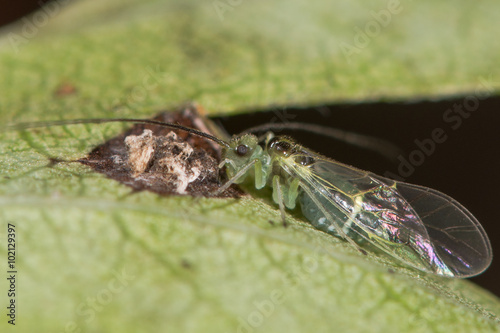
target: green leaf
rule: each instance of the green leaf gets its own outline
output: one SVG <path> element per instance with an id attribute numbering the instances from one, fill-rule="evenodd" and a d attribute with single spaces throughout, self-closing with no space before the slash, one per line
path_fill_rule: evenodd
<path id="1" fill-rule="evenodd" d="M 93 146 L 121 132 L 123 125 L 108 124 L 71 126 L 16 132 L 2 132 L 0 143 L 0 198 L 1 244 L 7 241 L 7 223 L 16 225 L 17 311 L 16 328 L 8 324 L 5 315 L 0 327 L 29 332 L 165 331 L 172 332 L 307 332 L 311 331 L 430 332 L 475 332 L 498 331 L 500 304 L 496 297 L 466 281 L 431 277 L 393 266 L 373 254 L 363 256 L 343 242 L 313 229 L 304 221 L 294 218 L 289 228 L 279 226 L 279 213 L 267 196 L 255 191 L 241 199 L 194 199 L 190 197 L 160 197 L 151 193 L 137 193 L 77 163 L 50 163 L 49 157 L 71 160 L 84 156 Z M 392 99 L 439 96 L 477 90 L 488 95 L 497 89 L 499 45 L 496 41 L 498 2 L 486 1 L 479 5 L 463 1 L 371 2 L 229 1 L 114 1 L 56 2 L 47 9 L 4 30 L 0 39 L 1 122 L 9 122 L 94 117 L 144 117 L 187 101 L 197 101 L 213 114 L 278 104 L 308 104 L 347 100 Z M 0 284 L 4 314 L 9 286 L 4 278 Z M 8 271 L 5 258 L 1 270 Z M 6 259 L 6 245 L 1 247 Z"/>

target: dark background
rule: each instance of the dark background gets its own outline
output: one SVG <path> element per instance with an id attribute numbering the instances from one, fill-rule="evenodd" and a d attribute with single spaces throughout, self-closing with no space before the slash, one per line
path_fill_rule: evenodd
<path id="1" fill-rule="evenodd" d="M 51 1 L 49 0 L 20 0 L 16 1 L 8 0 L 0 0 L 0 27 L 15 21 L 39 8 L 41 4 L 42 5 Z"/>
<path id="2" fill-rule="evenodd" d="M 492 97 L 480 102 L 479 108 L 463 121 L 460 127 L 454 130 L 443 119 L 443 114 L 456 103 L 462 104 L 466 95 L 449 98 L 444 98 L 438 101 L 404 101 L 393 103 L 332 104 L 319 107 L 295 108 L 270 108 L 261 113 L 243 115 L 218 119 L 230 133 L 237 133 L 248 127 L 269 122 L 280 122 L 279 116 L 287 115 L 295 118 L 287 120 L 315 123 L 387 139 L 402 148 L 404 158 L 417 148 L 414 139 L 422 140 L 431 137 L 432 130 L 439 127 L 444 129 L 448 137 L 447 141 L 436 145 L 435 151 L 405 180 L 409 182 L 434 188 L 452 196 L 470 210 L 481 223 L 488 234 L 492 243 L 494 253 L 500 253 L 500 241 L 497 236 L 499 231 L 497 208 L 500 208 L 500 156 L 498 147 L 500 142 L 500 97 Z M 342 162 L 383 175 L 388 171 L 397 174 L 398 162 L 394 163 L 372 152 L 354 147 L 319 136 L 294 132 L 292 136 L 305 146 Z M 0 26 L 6 25 L 39 8 L 46 0 L 30 1 L 12 1 L 0 0 Z M 497 281 L 500 273 L 500 260 L 494 259 L 492 266 L 483 275 L 470 279 L 500 296 L 500 285 Z"/>

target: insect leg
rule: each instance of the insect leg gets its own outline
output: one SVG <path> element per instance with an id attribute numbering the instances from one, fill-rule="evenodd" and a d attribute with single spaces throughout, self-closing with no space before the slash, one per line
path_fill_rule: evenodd
<path id="1" fill-rule="evenodd" d="M 321 211 L 325 217 L 334 227 L 338 235 L 346 240 L 352 245 L 359 251 L 363 254 L 367 252 L 360 248 L 358 244 L 354 240 L 347 236 L 347 234 L 342 229 L 335 221 L 333 217 L 324 206 L 314 195 L 308 187 L 300 183 L 299 185 L 306 193 L 314 203 Z"/>
<path id="2" fill-rule="evenodd" d="M 294 178 L 292 182 L 288 185 L 288 190 L 285 194 L 285 206 L 290 209 L 294 209 L 296 205 L 298 194 L 299 194 L 298 189 L 300 183 L 299 178 Z"/>
<path id="3" fill-rule="evenodd" d="M 259 160 L 255 159 L 250 162 L 244 166 L 230 179 L 222 186 L 215 192 L 215 195 L 219 195 L 225 191 L 243 175 Z"/>
<path id="4" fill-rule="evenodd" d="M 221 161 L 218 166 L 219 169 L 222 169 L 227 162 L 228 164 L 228 159 L 225 159 Z"/>
<path id="5" fill-rule="evenodd" d="M 278 203 L 280 209 L 282 222 L 284 227 L 288 226 L 287 225 L 286 220 L 286 215 L 284 203 L 283 193 L 281 189 L 280 179 L 280 175 L 274 175 L 273 178 L 273 200 Z"/>

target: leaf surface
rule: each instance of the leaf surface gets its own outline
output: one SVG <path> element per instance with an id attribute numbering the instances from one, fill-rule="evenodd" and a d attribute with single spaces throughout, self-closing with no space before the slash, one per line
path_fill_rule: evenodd
<path id="1" fill-rule="evenodd" d="M 179 332 L 304 332 L 313 331 L 426 332 L 449 332 L 498 331 L 499 299 L 466 281 L 439 279 L 392 266 L 374 254 L 363 256 L 341 241 L 313 229 L 304 221 L 293 217 L 289 229 L 279 226 L 279 213 L 266 195 L 256 191 L 240 200 L 195 199 L 188 197 L 162 197 L 146 192 L 137 193 L 77 163 L 51 164 L 49 158 L 70 160 L 85 156 L 92 147 L 119 133 L 125 127 L 119 124 L 83 125 L 0 133 L 0 243 L 5 244 L 7 223 L 16 225 L 18 284 L 18 332 L 141 332 L 156 331 Z M 394 8 L 384 1 L 361 2 L 239 1 L 114 1 L 56 2 L 44 24 L 34 16 L 3 30 L 0 40 L 0 116 L 3 123 L 89 117 L 146 117 L 189 100 L 198 102 L 215 115 L 271 105 L 324 103 L 333 101 L 432 97 L 476 90 L 488 93 L 498 88 L 499 69 L 496 65 L 500 49 L 496 37 L 498 2 L 486 1 L 478 5 L 465 2 L 402 2 Z M 0 290 L 9 290 L 5 279 L 1 280 Z M 15 330 L 3 320 L 0 327 Z"/>

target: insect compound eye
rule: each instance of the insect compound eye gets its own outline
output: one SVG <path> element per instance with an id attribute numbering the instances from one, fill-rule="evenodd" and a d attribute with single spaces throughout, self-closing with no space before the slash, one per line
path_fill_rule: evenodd
<path id="1" fill-rule="evenodd" d="M 247 145 L 241 144 L 239 145 L 238 145 L 236 149 L 236 153 L 240 156 L 245 156 L 249 151 L 249 147 Z"/>

